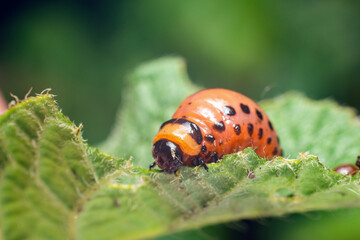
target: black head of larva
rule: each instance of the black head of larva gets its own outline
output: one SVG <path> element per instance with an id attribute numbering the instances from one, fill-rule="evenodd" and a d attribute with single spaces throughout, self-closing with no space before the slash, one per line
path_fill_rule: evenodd
<path id="1" fill-rule="evenodd" d="M 183 154 L 179 146 L 176 144 L 170 141 L 163 139 L 161 139 L 154 144 L 152 149 L 152 153 L 155 160 L 156 164 L 157 165 L 166 172 L 169 173 L 174 173 L 183 165 L 182 158 Z"/>

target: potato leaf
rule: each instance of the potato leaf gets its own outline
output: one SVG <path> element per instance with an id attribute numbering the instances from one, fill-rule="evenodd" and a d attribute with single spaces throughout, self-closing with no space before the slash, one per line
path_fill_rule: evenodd
<path id="1" fill-rule="evenodd" d="M 261 103 L 278 130 L 286 157 L 278 157 L 271 160 L 262 159 L 250 148 L 238 153 L 225 156 L 219 163 L 209 164 L 209 173 L 202 168 L 182 167 L 179 176 L 155 170 L 150 171 L 146 168 L 153 160 L 151 156 L 152 139 L 161 123 L 169 118 L 181 100 L 198 89 L 190 83 L 185 72 L 184 61 L 176 58 L 164 58 L 141 66 L 131 74 L 123 97 L 123 101 L 113 133 L 101 148 L 118 157 L 133 156 L 129 160 L 113 157 L 87 144 L 82 138 L 82 130 L 61 113 L 52 94 L 47 94 L 29 98 L 9 109 L 0 119 L 0 221 L 3 239 L 129 239 L 168 237 L 172 234 L 188 234 L 200 228 L 227 222 L 264 217 L 275 217 L 293 213 L 360 207 L 359 177 L 345 177 L 327 168 L 346 162 L 354 162 L 358 153 L 360 128 L 352 109 L 340 107 L 332 101 L 313 101 L 297 93 L 289 93 L 278 98 Z"/>

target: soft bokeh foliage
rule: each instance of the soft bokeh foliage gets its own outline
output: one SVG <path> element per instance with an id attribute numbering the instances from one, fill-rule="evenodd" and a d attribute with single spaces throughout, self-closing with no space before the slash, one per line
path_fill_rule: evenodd
<path id="1" fill-rule="evenodd" d="M 357 91 L 360 86 L 360 49 L 357 45 L 360 41 L 360 2 L 351 0 L 341 1 L 284 1 L 255 0 L 235 1 L 189 1 L 138 1 L 50 1 L 8 1 L 4 2 L 0 11 L 0 87 L 10 101 L 9 91 L 23 97 L 32 85 L 37 92 L 48 87 L 55 89 L 65 113 L 77 122 L 83 122 L 88 129 L 85 135 L 93 144 L 102 140 L 108 135 L 121 97 L 124 75 L 139 62 L 165 55 L 174 54 L 183 56 L 188 61 L 190 76 L 195 82 L 205 87 L 223 87 L 239 91 L 257 100 L 280 94 L 287 90 L 299 90 L 314 98 L 332 97 L 343 103 L 360 108 Z"/>
<path id="2" fill-rule="evenodd" d="M 360 2 L 355 0 L 303 1 L 270 0 L 222 1 L 191 0 L 177 1 L 113 1 L 109 0 L 99 1 L 57 1 L 23 0 L 18 1 L 4 0 L 0 9 L 0 88 L 7 100 L 11 101 L 10 92 L 23 97 L 32 85 L 36 93 L 48 87 L 53 88 L 64 113 L 77 123 L 83 122 L 86 129 L 85 136 L 92 143 L 99 143 L 108 136 L 122 97 L 124 75 L 140 62 L 161 56 L 174 54 L 183 56 L 188 62 L 191 79 L 204 87 L 224 87 L 239 91 L 257 100 L 274 96 L 289 90 L 299 90 L 313 98 L 331 97 L 344 104 L 360 108 L 358 93 L 360 85 L 360 29 Z M 309 216 L 298 216 L 284 220 L 272 219 L 262 225 L 255 222 L 245 222 L 245 228 L 236 226 L 232 233 L 242 230 L 243 234 L 286 239 L 296 236 L 300 239 L 332 228 L 329 218 L 336 219 L 341 213 L 312 217 L 316 221 L 309 222 Z M 341 221 L 345 229 L 355 229 L 351 225 L 355 221 Z M 215 231 L 231 232 L 230 226 Z M 332 232 L 332 238 L 341 237 L 341 232 L 337 235 Z"/>

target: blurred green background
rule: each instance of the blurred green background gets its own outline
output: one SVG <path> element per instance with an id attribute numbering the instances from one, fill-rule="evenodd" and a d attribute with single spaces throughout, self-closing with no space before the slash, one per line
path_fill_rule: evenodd
<path id="1" fill-rule="evenodd" d="M 355 0 L 301 1 L 276 1 L 264 0 L 230 1 L 185 0 L 119 1 L 33 1 L 2 1 L 0 9 L 0 88 L 9 101 L 9 91 L 22 97 L 32 86 L 37 93 L 46 88 L 52 88 L 65 114 L 77 123 L 83 122 L 86 130 L 84 134 L 92 145 L 102 141 L 110 131 L 119 102 L 124 76 L 134 67 L 142 62 L 166 55 L 181 55 L 187 60 L 191 80 L 205 87 L 222 87 L 237 90 L 257 100 L 274 96 L 293 89 L 299 90 L 314 98 L 332 97 L 344 104 L 360 108 L 358 93 L 360 85 L 360 2 Z"/>
<path id="2" fill-rule="evenodd" d="M 106 138 L 110 131 L 121 99 L 121 92 L 125 75 L 139 63 L 166 55 L 181 55 L 187 60 L 190 77 L 194 82 L 207 88 L 220 87 L 236 90 L 256 100 L 273 97 L 289 90 L 299 90 L 316 99 L 328 97 L 336 99 L 340 103 L 360 109 L 360 99 L 358 95 L 360 84 L 360 2 L 355 0 L 302 1 L 298 0 L 288 1 L 253 0 L 243 1 L 170 0 L 96 1 L 75 0 L 71 1 L 8 1 L 1 1 L 0 14 L 0 88 L 9 102 L 9 91 L 21 97 L 32 87 L 37 94 L 46 88 L 52 88 L 64 113 L 78 124 L 82 122 L 85 128 L 84 136 L 92 144 L 97 144 Z M 282 223 L 275 219 L 267 222 L 264 226 L 254 221 L 249 221 L 250 227 L 236 229 L 228 228 L 232 233 L 240 231 L 242 236 L 249 239 L 256 238 L 252 232 L 261 229 L 267 233 L 272 229 L 283 230 Z"/>

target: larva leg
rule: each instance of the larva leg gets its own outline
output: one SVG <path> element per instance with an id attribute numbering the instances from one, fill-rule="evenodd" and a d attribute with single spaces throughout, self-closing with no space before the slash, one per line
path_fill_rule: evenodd
<path id="1" fill-rule="evenodd" d="M 204 168 L 208 173 L 208 168 L 206 164 L 202 158 L 200 158 L 199 160 L 200 162 L 200 164 L 203 168 L 204 166 Z"/>
<path id="2" fill-rule="evenodd" d="M 154 161 L 151 165 L 150 163 L 149 170 L 150 170 L 156 166 L 156 162 Z"/>
<path id="3" fill-rule="evenodd" d="M 205 170 L 208 171 L 208 168 L 204 160 L 205 159 L 203 159 L 199 157 L 195 158 L 192 162 L 194 167 L 195 166 L 199 166 L 204 167 Z"/>

